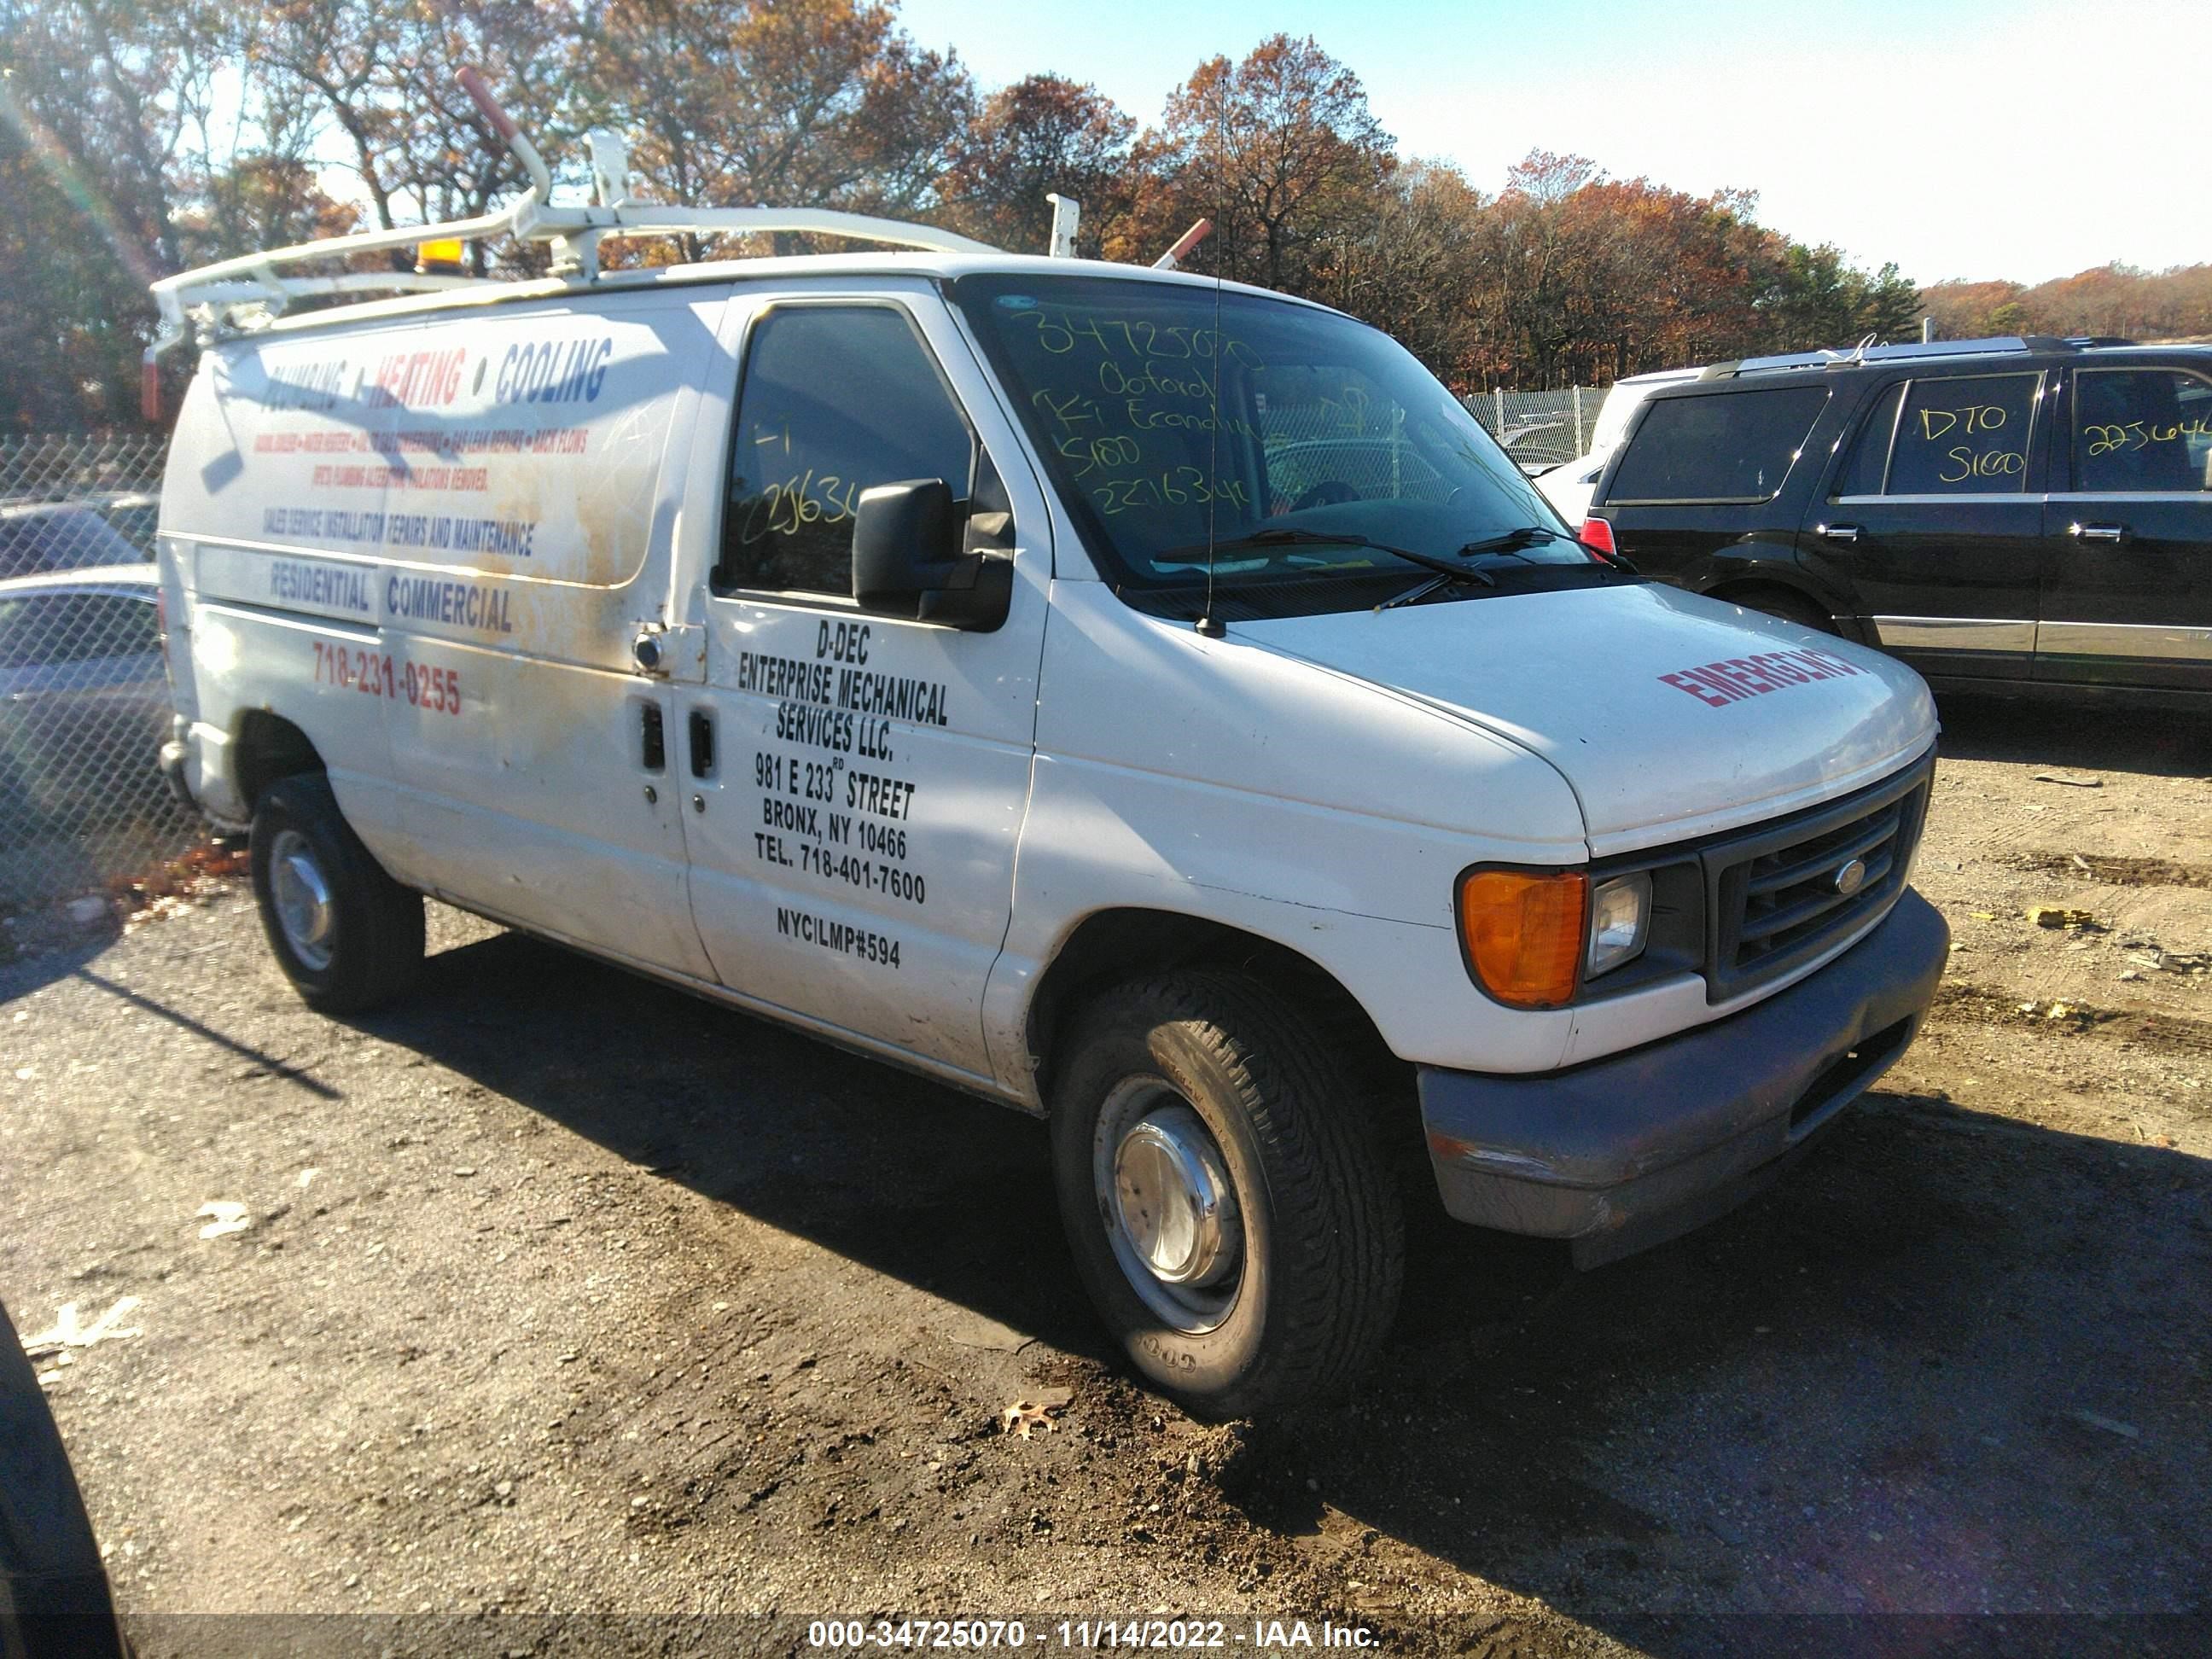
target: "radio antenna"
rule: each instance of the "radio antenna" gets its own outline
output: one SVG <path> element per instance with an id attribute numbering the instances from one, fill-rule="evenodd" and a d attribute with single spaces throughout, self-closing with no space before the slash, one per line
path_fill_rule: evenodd
<path id="1" fill-rule="evenodd" d="M 1211 418 L 1208 424 L 1209 461 L 1206 484 L 1206 590 L 1205 607 L 1194 625 L 1197 633 L 1210 639 L 1225 636 L 1225 626 L 1214 614 L 1215 592 L 1219 434 L 1222 411 L 1220 386 L 1224 342 L 1222 331 L 1224 276 L 1220 256 L 1224 244 L 1215 244 L 1215 325 L 1211 357 Z M 1170 252 L 1170 261 L 1194 248 L 1212 225 L 1202 219 Z M 1225 139 L 1229 118 L 1225 85 L 1219 88 L 1218 116 Z M 1224 181 L 1217 168 L 1217 219 L 1221 216 Z"/>

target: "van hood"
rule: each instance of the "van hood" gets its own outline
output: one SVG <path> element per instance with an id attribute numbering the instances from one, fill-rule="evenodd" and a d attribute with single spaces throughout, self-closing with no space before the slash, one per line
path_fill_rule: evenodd
<path id="1" fill-rule="evenodd" d="M 1551 762 L 1577 794 L 1595 857 L 1692 836 L 1781 815 L 1869 782 L 1927 750 L 1937 731 L 1933 703 L 1919 676 L 1894 659 L 1795 624 L 1655 583 L 1492 597 L 1232 624 L 1232 637 L 1412 698 L 1520 745 Z"/>

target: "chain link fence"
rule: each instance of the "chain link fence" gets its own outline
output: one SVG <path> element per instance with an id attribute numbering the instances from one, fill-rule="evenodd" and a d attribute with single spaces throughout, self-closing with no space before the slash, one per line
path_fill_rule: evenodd
<path id="1" fill-rule="evenodd" d="M 1464 395 L 1462 402 L 1516 461 L 1527 465 L 1552 465 L 1578 458 L 1589 451 L 1589 439 L 1607 388 L 1575 386 L 1550 391 L 1525 392 L 1496 389 Z"/>
<path id="2" fill-rule="evenodd" d="M 173 860 L 205 836 L 204 823 L 173 796 L 157 770 L 158 749 L 168 732 L 169 696 L 161 640 L 157 586 L 151 564 L 166 439 L 148 434 L 0 436 L 0 913 L 12 913 L 117 888 Z"/>

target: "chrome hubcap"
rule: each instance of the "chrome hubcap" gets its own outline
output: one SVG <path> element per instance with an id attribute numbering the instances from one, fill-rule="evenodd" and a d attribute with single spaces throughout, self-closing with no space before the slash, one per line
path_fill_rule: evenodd
<path id="1" fill-rule="evenodd" d="M 281 831 L 271 849 L 270 865 L 271 895 L 277 919 L 291 951 L 305 967 L 318 972 L 328 968 L 332 957 L 336 921 L 332 890 L 317 862 L 312 845 L 295 830 Z"/>
<path id="2" fill-rule="evenodd" d="M 1175 1328 L 1194 1334 L 1214 1328 L 1225 1320 L 1237 1298 L 1243 1257 L 1243 1221 L 1234 1188 L 1218 1146 L 1198 1114 L 1170 1085 L 1157 1079 L 1132 1079 L 1115 1091 L 1100 1118 L 1094 1169 L 1102 1213 L 1118 1261 L 1131 1285 L 1154 1314 Z"/>

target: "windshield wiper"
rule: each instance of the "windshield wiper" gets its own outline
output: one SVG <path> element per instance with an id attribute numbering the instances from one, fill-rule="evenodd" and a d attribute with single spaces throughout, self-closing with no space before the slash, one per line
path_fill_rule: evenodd
<path id="1" fill-rule="evenodd" d="M 1450 559 L 1407 550 L 1369 538 L 1354 532 L 1327 533 L 1291 527 L 1268 529 L 1208 544 L 1196 544 L 1167 550 L 1152 556 L 1153 559 L 1186 558 L 1199 555 L 1231 553 L 1278 546 L 1331 546 L 1368 550 L 1387 553 L 1455 580 L 1472 580 L 1495 586 L 1495 579 L 1486 572 L 1455 563 Z"/>
<path id="2" fill-rule="evenodd" d="M 1630 574 L 1640 574 L 1625 556 L 1604 550 L 1571 534 L 1541 526 L 1525 526 L 1500 534 L 1467 544 L 1457 550 L 1462 556 L 1500 554 L 1523 556 L 1520 550 L 1538 541 L 1565 541 L 1581 548 L 1599 562 L 1619 568 Z"/>
<path id="3" fill-rule="evenodd" d="M 1539 526 L 1524 526 L 1507 532 L 1465 544 L 1457 550 L 1458 556 L 1464 557 L 1493 554 L 1522 556 L 1522 550 L 1535 542 L 1553 538 L 1556 533 Z"/>
<path id="4" fill-rule="evenodd" d="M 1277 527 L 1216 543 L 1170 550 L 1154 559 L 1206 553 L 1212 555 L 1276 546 L 1323 545 L 1355 548 L 1384 552 L 1436 573 L 1432 579 L 1376 607 L 1378 611 L 1412 603 L 1453 582 L 1470 582 L 1496 587 L 1496 578 L 1480 568 L 1463 566 L 1449 560 L 1388 544 L 1353 533 L 1331 534 L 1293 527 Z"/>

